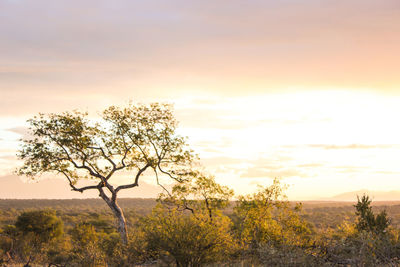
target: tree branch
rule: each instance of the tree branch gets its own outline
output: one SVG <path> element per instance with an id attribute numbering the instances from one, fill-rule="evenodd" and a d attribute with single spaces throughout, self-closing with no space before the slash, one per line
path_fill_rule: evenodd
<path id="1" fill-rule="evenodd" d="M 157 184 L 158 185 L 170 196 L 168 197 L 172 197 L 172 196 L 168 190 L 161 184 L 160 185 L 158 173 L 156 168 L 153 168 L 153 169 L 155 173 Z"/>
<path id="2" fill-rule="evenodd" d="M 125 143 L 125 142 L 124 140 L 125 151 L 123 156 L 121 160 L 121 166 L 117 167 L 116 170 L 118 170 L 122 169 L 126 167 L 126 165 L 124 161 L 126 158 L 128 153 L 133 146 L 131 146 L 128 148 Z"/>
<path id="3" fill-rule="evenodd" d="M 118 186 L 115 190 L 115 194 L 117 194 L 120 190 L 125 189 L 132 188 L 138 186 L 138 184 L 139 178 L 144 171 L 149 167 L 151 166 L 150 163 L 147 163 L 144 167 L 140 169 L 136 175 L 134 183 L 123 185 Z"/>
<path id="4" fill-rule="evenodd" d="M 170 173 L 166 171 L 164 171 L 161 167 L 160 163 L 162 162 L 160 161 L 158 161 L 158 165 L 157 163 L 158 168 L 162 173 L 167 175 L 172 179 L 176 181 L 180 182 L 183 180 L 181 179 L 180 179 L 176 177 L 175 177 Z"/>
<path id="5" fill-rule="evenodd" d="M 116 167 L 116 165 L 114 161 L 108 156 L 106 154 L 103 148 L 102 147 L 98 147 L 90 146 L 91 147 L 87 147 L 93 149 L 100 150 L 103 156 L 113 167 L 114 170 Z"/>
<path id="6" fill-rule="evenodd" d="M 101 186 L 104 186 L 102 182 L 101 182 L 97 185 L 87 186 L 79 188 L 76 187 L 73 183 L 71 179 L 68 174 L 64 171 L 58 171 L 61 173 L 68 179 L 70 187 L 71 187 L 73 191 L 77 191 L 83 193 L 83 191 L 91 189 L 98 189 L 100 185 Z"/>
<path id="7" fill-rule="evenodd" d="M 66 155 L 68 159 L 76 168 L 81 169 L 85 169 L 93 176 L 99 178 L 103 180 L 105 178 L 102 176 L 92 167 L 94 169 L 92 169 L 84 164 L 86 161 L 86 154 L 84 154 L 84 157 L 82 165 L 78 165 L 75 161 L 71 156 L 68 150 L 54 138 L 49 134 L 43 133 L 44 135 L 49 137 L 52 140 L 63 150 Z"/>

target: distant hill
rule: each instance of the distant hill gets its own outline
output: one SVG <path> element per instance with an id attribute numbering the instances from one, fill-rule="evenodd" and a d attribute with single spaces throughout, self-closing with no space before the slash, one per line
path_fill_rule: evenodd
<path id="1" fill-rule="evenodd" d="M 324 200 L 335 201 L 350 201 L 355 202 L 357 199 L 357 195 L 361 197 L 364 193 L 365 194 L 369 195 L 372 199 L 374 201 L 400 201 L 400 191 L 372 191 L 364 189 L 356 191 L 343 193 L 329 198 L 325 198 Z"/>

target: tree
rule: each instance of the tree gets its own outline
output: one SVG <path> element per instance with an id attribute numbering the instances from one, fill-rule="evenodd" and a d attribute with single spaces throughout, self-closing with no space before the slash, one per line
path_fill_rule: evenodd
<path id="1" fill-rule="evenodd" d="M 225 208 L 229 204 L 229 200 L 234 194 L 233 190 L 221 185 L 216 182 L 214 177 L 210 176 L 206 176 L 199 172 L 193 172 L 192 178 L 176 184 L 173 187 L 171 193 L 167 192 L 160 195 L 158 200 L 164 204 L 176 207 L 179 210 L 187 210 L 191 212 L 195 215 L 199 212 L 206 213 L 211 222 L 215 216 L 219 214 L 221 209 Z"/>
<path id="2" fill-rule="evenodd" d="M 376 234 L 384 234 L 389 226 L 390 224 L 390 220 L 387 216 L 386 210 L 384 210 L 377 215 L 374 214 L 372 210 L 371 203 L 369 196 L 364 194 L 361 198 L 357 195 L 357 204 L 353 206 L 356 208 L 356 215 L 358 216 L 356 226 L 357 231 L 365 231 L 370 232 Z"/>
<path id="3" fill-rule="evenodd" d="M 186 267 L 190 267 L 201 266 L 206 263 L 218 261 L 228 256 L 234 247 L 232 237 L 230 233 L 231 223 L 230 219 L 222 214 L 220 209 L 226 207 L 229 203 L 229 199 L 233 194 L 232 190 L 215 182 L 214 178 L 205 176 L 199 173 L 193 174 L 193 179 L 175 185 L 170 194 L 160 195 L 159 203 L 153 210 L 152 214 L 144 218 L 143 222 L 145 235 L 148 242 L 149 250 L 154 250 L 160 252 L 166 252 L 174 258 L 177 266 Z"/>
<path id="4" fill-rule="evenodd" d="M 125 216 L 117 201 L 118 193 L 122 190 L 139 186 L 139 179 L 146 171 L 152 171 L 159 185 L 159 175 L 164 175 L 179 182 L 183 181 L 192 174 L 190 166 L 195 157 L 192 151 L 188 149 L 185 138 L 176 134 L 177 123 L 173 115 L 170 105 L 154 103 L 149 105 L 137 105 L 129 104 L 125 109 L 112 106 L 102 112 L 100 120 L 88 120 L 88 114 L 76 111 L 57 114 L 41 114 L 28 121 L 30 125 L 30 133 L 34 138 L 24 140 L 18 155 L 20 159 L 24 160 L 24 165 L 18 170 L 18 174 L 27 176 L 33 179 L 43 173 L 54 173 L 63 175 L 68 181 L 72 191 L 83 192 L 89 190 L 97 190 L 100 196 L 111 209 L 118 222 L 118 227 L 123 243 L 127 245 L 127 229 Z M 127 184 L 114 184 L 110 180 L 116 173 L 122 171 L 129 171 L 133 173 L 133 179 Z M 90 180 L 92 184 L 78 187 L 77 182 L 85 179 Z"/>

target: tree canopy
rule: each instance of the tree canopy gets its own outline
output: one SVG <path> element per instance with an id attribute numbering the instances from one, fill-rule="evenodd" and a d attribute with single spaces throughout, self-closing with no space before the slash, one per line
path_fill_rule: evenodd
<path id="1" fill-rule="evenodd" d="M 139 178 L 147 171 L 151 171 L 159 185 L 159 175 L 163 175 L 180 182 L 189 177 L 193 173 L 191 165 L 196 156 L 188 147 L 185 139 L 176 133 L 177 122 L 174 118 L 171 105 L 167 104 L 153 103 L 149 105 L 135 105 L 131 104 L 123 108 L 112 106 L 102 111 L 100 119 L 90 119 L 87 113 L 76 111 L 57 114 L 41 114 L 29 120 L 31 139 L 25 139 L 17 157 L 24 160 L 24 165 L 18 170 L 19 174 L 34 178 L 44 173 L 54 173 L 63 175 L 68 181 L 69 185 L 73 191 L 82 192 L 89 190 L 97 190 L 101 198 L 105 201 L 119 221 L 119 228 L 122 238 L 126 240 L 126 222 L 122 211 L 117 202 L 117 198 L 119 191 L 139 186 Z M 109 180 L 117 172 L 124 170 L 133 174 L 130 182 L 123 184 L 114 184 Z M 77 182 L 84 179 L 92 181 L 92 185 L 79 186 Z"/>

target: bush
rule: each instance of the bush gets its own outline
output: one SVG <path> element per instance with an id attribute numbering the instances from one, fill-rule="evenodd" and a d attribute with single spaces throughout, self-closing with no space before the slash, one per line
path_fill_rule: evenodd
<path id="1" fill-rule="evenodd" d="M 23 212 L 17 219 L 15 225 L 18 230 L 25 235 L 32 234 L 36 242 L 42 243 L 47 242 L 54 238 L 60 237 L 63 233 L 63 223 L 61 219 L 57 217 L 55 211 L 51 210 L 39 210 L 33 211 Z"/>
<path id="2" fill-rule="evenodd" d="M 387 265 L 396 266 L 400 263 L 398 257 L 400 250 L 398 236 L 394 230 L 390 228 L 390 220 L 387 215 L 385 210 L 376 215 L 372 212 L 371 201 L 366 194 L 361 198 L 357 197 L 358 200 L 355 206 L 356 210 L 357 219 L 354 225 L 343 223 L 333 235 L 326 242 L 323 246 L 325 252 L 322 256 L 329 262 L 335 265 L 368 266 L 378 266 Z"/>
<path id="3" fill-rule="evenodd" d="M 233 218 L 235 224 L 234 228 L 237 240 L 241 243 L 243 249 L 247 250 L 251 253 L 256 252 L 258 248 L 267 246 L 276 248 L 285 246 L 302 247 L 309 246 L 311 235 L 310 225 L 300 217 L 301 209 L 301 205 L 297 205 L 292 207 L 283 194 L 283 189 L 278 180 L 274 180 L 274 184 L 269 187 L 260 189 L 257 193 L 246 196 L 240 196 L 236 206 L 234 209 Z"/>
<path id="4" fill-rule="evenodd" d="M 159 257 L 171 256 L 178 266 L 200 266 L 206 263 L 217 262 L 227 258 L 231 253 L 233 246 L 232 238 L 229 232 L 230 226 L 230 220 L 225 216 L 220 215 L 214 217 L 212 222 L 207 213 L 197 213 L 194 216 L 192 213 L 180 211 L 176 209 L 169 210 L 159 205 L 151 215 L 144 220 L 145 235 L 148 243 L 148 249 L 159 252 Z"/>
<path id="5" fill-rule="evenodd" d="M 85 266 L 95 266 L 102 263 L 104 259 L 103 254 L 99 247 L 99 238 L 94 226 L 90 224 L 84 223 L 80 223 L 75 226 L 70 232 L 73 249 L 72 251 L 75 261 L 80 263 Z"/>
<path id="6" fill-rule="evenodd" d="M 32 262 L 38 262 L 38 263 L 46 261 L 46 251 L 49 247 L 51 242 L 59 239 L 63 234 L 63 223 L 61 219 L 57 217 L 54 210 L 38 210 L 34 211 L 27 211 L 18 216 L 15 226 L 18 233 L 15 244 L 15 258 L 18 258 L 22 261 L 27 261 L 26 265 Z"/>
<path id="7" fill-rule="evenodd" d="M 231 222 L 229 218 L 221 214 L 221 209 L 227 206 L 229 202 L 229 198 L 233 195 L 233 191 L 226 187 L 216 183 L 214 177 L 207 177 L 198 172 L 194 172 L 192 178 L 178 183 L 173 188 L 171 194 L 161 194 L 159 200 L 160 204 L 154 209 L 152 214 L 143 220 L 144 231 L 148 244 L 149 249 L 157 253 L 159 258 L 163 258 L 166 262 L 172 257 L 178 266 L 199 266 L 206 263 L 217 262 L 228 258 L 234 245 L 232 237 L 230 233 L 231 227 Z"/>

